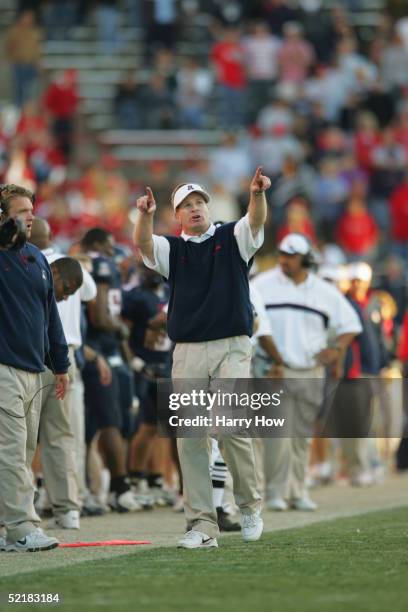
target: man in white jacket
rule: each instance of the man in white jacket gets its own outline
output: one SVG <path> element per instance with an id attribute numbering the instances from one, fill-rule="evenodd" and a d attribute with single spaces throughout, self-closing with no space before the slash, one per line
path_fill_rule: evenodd
<path id="1" fill-rule="evenodd" d="M 361 325 L 354 310 L 338 289 L 316 276 L 310 269 L 313 265 L 312 245 L 304 235 L 291 233 L 279 245 L 278 266 L 259 275 L 252 281 L 254 286 L 262 295 L 269 318 L 272 337 L 278 351 L 268 375 L 299 380 L 289 385 L 285 397 L 285 407 L 291 420 L 291 438 L 265 438 L 266 507 L 271 510 L 286 510 L 289 505 L 297 510 L 312 511 L 318 507 L 307 495 L 305 485 L 310 443 L 307 432 L 312 430 L 323 400 L 323 387 L 325 367 L 331 367 L 335 378 L 341 378 L 345 350 L 354 337 L 361 332 Z M 328 328 L 334 331 L 336 338 L 333 346 L 328 345 Z"/>

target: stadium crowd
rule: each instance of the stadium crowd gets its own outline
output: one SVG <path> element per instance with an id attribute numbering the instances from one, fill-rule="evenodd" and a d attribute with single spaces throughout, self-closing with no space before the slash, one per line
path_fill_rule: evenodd
<path id="1" fill-rule="evenodd" d="M 76 70 L 65 70 L 47 83 L 40 77 L 41 41 L 69 37 L 70 28 L 89 20 L 92 10 L 88 2 L 46 2 L 34 13 L 25 1 L 5 40 L 6 56 L 12 68 L 12 111 L 0 112 L 0 183 L 20 185 L 36 193 L 31 240 L 51 262 L 66 253 L 80 262 L 85 276 L 80 290 L 58 305 L 71 355 L 71 389 L 67 398 L 64 428 L 40 426 L 39 448 L 32 467 L 37 487 L 36 510 L 42 516 L 54 515 L 54 527 L 79 528 L 79 516 L 98 516 L 108 511 L 133 512 L 164 505 L 182 510 L 182 483 L 174 440 L 157 436 L 156 379 L 170 376 L 172 344 L 165 331 L 168 289 L 164 278 L 144 266 L 140 254 L 132 249 L 132 211 L 146 184 L 153 186 L 158 204 L 156 233 L 179 234 L 169 197 L 175 184 L 187 181 L 207 186 L 213 195 L 210 204 L 213 221 L 230 222 L 246 214 L 250 178 L 258 164 L 271 179 L 265 240 L 257 258 L 252 286 L 260 290 L 262 275 L 275 264 L 278 245 L 292 233 L 305 235 L 316 275 L 339 288 L 358 314 L 361 330 L 350 345 L 342 377 L 375 381 L 363 390 L 356 403 L 380 403 L 385 416 L 372 438 L 323 438 L 318 421 L 310 459 L 304 456 L 307 488 L 344 481 L 354 486 L 376 485 L 393 469 L 408 469 L 404 435 L 408 435 L 407 397 L 401 379 L 406 378 L 408 358 L 407 274 L 408 248 L 408 35 L 406 20 L 395 22 L 381 14 L 370 39 L 362 39 L 350 18 L 359 1 L 354 0 L 323 11 L 319 2 L 272 0 L 256 3 L 201 1 L 187 3 L 153 0 L 147 14 L 141 2 L 127 0 L 136 27 L 144 27 L 150 78 L 140 80 L 137 70 L 125 73 L 111 104 L 118 128 L 141 129 L 215 128 L 223 131 L 222 143 L 205 160 L 189 160 L 175 172 L 169 161 L 151 161 L 143 181 L 133 179 L 113 156 L 104 152 L 86 170 L 76 167 L 80 94 Z M 259 326 L 253 337 L 253 375 L 258 377 L 279 375 L 279 358 L 264 338 L 273 338 L 273 322 L 264 310 L 266 299 L 261 290 L 260 304 L 253 300 Z M 241 528 L 233 518 L 228 471 L 217 449 L 213 451 L 212 478 L 220 528 L 227 531 Z M 206 14 L 208 56 L 183 58 L 178 52 L 182 10 L 192 19 Z M 120 44 L 120 1 L 96 2 L 96 23 L 102 53 L 113 53 Z M 256 439 L 259 473 L 272 492 L 271 477 L 261 466 L 269 445 Z M 265 501 L 269 510 L 286 510 L 284 495 L 270 495 Z M 298 510 L 315 510 L 315 505 L 306 492 Z"/>

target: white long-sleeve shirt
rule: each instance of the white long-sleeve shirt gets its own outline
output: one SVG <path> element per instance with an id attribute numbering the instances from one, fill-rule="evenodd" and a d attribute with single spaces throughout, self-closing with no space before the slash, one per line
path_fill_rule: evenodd
<path id="1" fill-rule="evenodd" d="M 268 316 L 273 339 L 285 363 L 293 369 L 307 369 L 316 367 L 317 363 L 315 359 L 316 354 L 327 347 L 329 328 L 337 336 L 348 333 L 358 334 L 362 331 L 361 324 L 355 311 L 338 289 L 310 272 L 303 283 L 296 284 L 282 272 L 278 266 L 255 277 L 252 282 L 254 286 L 262 296 Z"/>

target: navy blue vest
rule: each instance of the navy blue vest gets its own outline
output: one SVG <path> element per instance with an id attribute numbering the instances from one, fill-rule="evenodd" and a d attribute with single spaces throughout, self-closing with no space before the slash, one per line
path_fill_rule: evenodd
<path id="1" fill-rule="evenodd" d="M 217 228 L 213 236 L 200 244 L 174 237 L 166 237 L 170 244 L 170 268 L 169 279 L 170 295 L 168 311 L 168 336 L 175 342 L 202 342 L 242 335 L 252 336 L 253 317 L 249 294 L 248 273 L 250 265 L 246 264 L 241 257 L 234 234 L 235 223 L 228 223 Z"/>

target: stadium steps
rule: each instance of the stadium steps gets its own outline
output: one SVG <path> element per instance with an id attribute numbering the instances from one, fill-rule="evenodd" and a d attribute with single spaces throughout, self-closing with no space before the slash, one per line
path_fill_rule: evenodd
<path id="1" fill-rule="evenodd" d="M 74 27 L 70 30 L 68 41 L 48 41 L 44 43 L 43 68 L 48 78 L 52 78 L 55 72 L 68 68 L 77 68 L 81 98 L 80 109 L 80 124 L 88 134 L 83 134 L 84 138 L 101 144 L 107 150 L 114 153 L 125 162 L 156 159 L 180 160 L 193 155 L 192 145 L 181 144 L 182 140 L 171 131 L 167 132 L 169 138 L 174 134 L 173 141 L 159 144 L 141 143 L 138 132 L 133 132 L 134 138 L 129 140 L 116 129 L 112 101 L 117 84 L 122 80 L 128 70 L 135 70 L 141 82 L 147 81 L 149 74 L 144 67 L 143 28 L 128 27 L 127 13 L 123 13 L 121 19 L 119 33 L 121 45 L 116 52 L 109 55 L 102 54 L 100 45 L 96 38 L 96 28 L 91 17 L 86 25 Z M 183 56 L 193 55 L 200 57 L 207 57 L 209 44 L 208 29 L 211 19 L 206 15 L 196 15 L 193 21 L 186 18 L 182 25 L 182 34 L 176 51 Z M 386 0 L 360 0 L 359 10 L 352 14 L 353 25 L 367 33 L 374 27 L 386 5 Z M 3 32 L 15 19 L 17 0 L 0 0 L 0 31 Z M 206 155 L 216 144 L 205 142 L 205 138 L 200 138 L 201 130 L 195 133 L 195 154 L 199 156 Z M 213 103 L 209 118 L 209 125 L 216 127 Z M 338 0 L 325 0 L 325 8 L 338 4 Z M 215 135 L 219 132 L 215 129 L 211 130 Z M 114 140 L 119 136 L 121 140 Z"/>
<path id="2" fill-rule="evenodd" d="M 16 12 L 16 0 L 0 0 L 0 31 L 3 32 L 14 21 Z"/>
<path id="3" fill-rule="evenodd" d="M 145 60 L 142 29 L 127 27 L 126 13 L 122 16 L 119 37 L 122 42 L 117 51 L 109 55 L 101 53 L 101 47 L 96 36 L 96 28 L 91 19 L 87 25 L 72 28 L 66 41 L 47 41 L 44 45 L 42 65 L 49 79 L 59 70 L 74 68 L 78 70 L 79 88 L 81 98 L 80 107 L 80 124 L 89 131 L 89 136 L 101 144 L 105 149 L 124 161 L 166 159 L 170 161 L 184 161 L 187 155 L 191 156 L 185 145 L 178 144 L 180 140 L 176 134 L 171 142 L 149 145 L 148 141 L 141 146 L 137 143 L 124 139 L 114 142 L 104 137 L 105 133 L 119 135 L 124 133 L 117 130 L 113 110 L 113 100 L 117 85 L 121 82 L 129 70 L 135 70 L 138 82 L 148 82 L 150 72 L 144 68 Z M 206 33 L 210 20 L 206 15 L 200 15 L 191 23 L 184 23 L 182 41 L 178 44 L 177 53 L 183 56 L 207 57 L 208 52 L 208 37 Z M 192 132 L 196 136 L 194 140 L 197 155 L 206 157 L 212 145 L 204 143 L 206 137 L 200 138 L 201 131 Z"/>
<path id="4" fill-rule="evenodd" d="M 115 157 L 124 162 L 163 160 L 171 162 L 182 162 L 187 159 L 206 159 L 221 143 L 222 133 L 218 130 L 137 130 L 131 131 L 111 130 L 101 134 L 99 141 L 105 149 L 115 152 Z"/>

